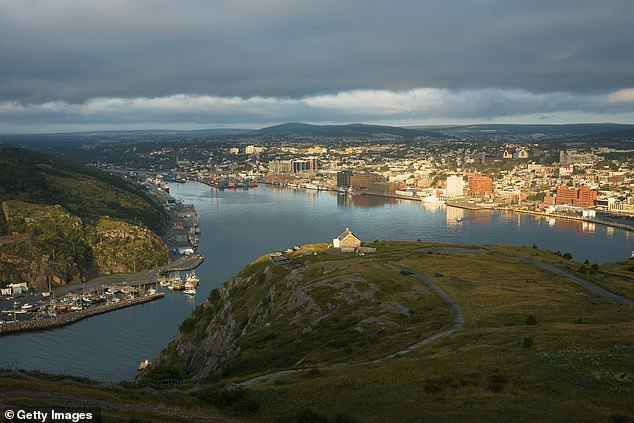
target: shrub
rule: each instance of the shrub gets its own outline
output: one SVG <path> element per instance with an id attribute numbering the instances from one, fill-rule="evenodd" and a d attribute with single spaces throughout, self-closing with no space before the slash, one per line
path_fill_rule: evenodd
<path id="1" fill-rule="evenodd" d="M 588 268 L 584 265 L 583 265 L 579 267 L 578 272 L 584 274 L 588 274 L 589 272 Z"/>
<path id="2" fill-rule="evenodd" d="M 523 341 L 522 347 L 526 349 L 527 349 L 534 345 L 534 341 L 533 341 L 532 337 L 525 337 Z"/>
<path id="3" fill-rule="evenodd" d="M 179 331 L 184 334 L 186 334 L 193 330 L 195 326 L 195 324 L 194 320 L 190 317 L 187 317 L 181 324 L 179 328 Z"/>
<path id="4" fill-rule="evenodd" d="M 533 249 L 537 249 L 539 247 L 535 244 L 533 244 L 532 247 Z"/>
<path id="5" fill-rule="evenodd" d="M 568 260 L 572 260 L 573 257 L 571 253 L 565 253 L 561 256 L 564 258 Z"/>
<path id="6" fill-rule="evenodd" d="M 589 265 L 590 263 L 589 259 L 586 259 L 584 262 L 585 265 Z"/>
<path id="7" fill-rule="evenodd" d="M 576 324 L 582 324 L 584 323 L 582 318 L 579 318 L 573 322 Z"/>
<path id="8" fill-rule="evenodd" d="M 357 419 L 344 413 L 336 413 L 331 420 L 332 423 L 357 423 L 358 421 Z"/>
<path id="9" fill-rule="evenodd" d="M 488 386 L 487 384 L 488 389 L 494 392 L 501 392 L 508 381 L 508 379 L 506 376 L 499 374 L 494 374 L 490 376 L 489 375 L 488 382 Z"/>
<path id="10" fill-rule="evenodd" d="M 206 388 L 200 391 L 197 395 L 198 402 L 205 405 L 212 405 L 224 409 L 230 409 L 238 414 L 254 414 L 259 411 L 260 405 L 258 401 L 253 397 L 250 390 L 240 387 L 232 389 L 232 388 L 217 389 L 213 388 Z"/>
<path id="11" fill-rule="evenodd" d="M 591 269 L 595 271 L 598 271 L 600 267 L 599 266 L 597 263 L 595 263 L 591 265 Z"/>
<path id="12" fill-rule="evenodd" d="M 432 393 L 436 393 L 441 392 L 443 387 L 449 385 L 452 381 L 452 379 L 448 377 L 441 377 L 437 378 L 433 378 L 425 380 L 423 384 L 423 388 L 425 392 Z"/>
<path id="13" fill-rule="evenodd" d="M 318 377 L 321 373 L 319 369 L 317 368 L 312 368 L 305 372 L 304 372 L 302 376 L 306 378 L 311 378 Z"/>
<path id="14" fill-rule="evenodd" d="M 537 320 L 535 316 L 531 314 L 527 317 L 526 322 L 527 325 L 535 325 L 537 324 Z"/>
<path id="15" fill-rule="evenodd" d="M 305 409 L 297 414 L 292 421 L 298 423 L 328 423 L 328 419 L 327 416 L 318 413 L 314 411 L 309 409 Z"/>

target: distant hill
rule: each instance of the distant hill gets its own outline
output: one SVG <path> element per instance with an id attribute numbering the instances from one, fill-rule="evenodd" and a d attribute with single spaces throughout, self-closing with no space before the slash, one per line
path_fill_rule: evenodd
<path id="1" fill-rule="evenodd" d="M 344 137 L 373 136 L 391 136 L 409 139 L 426 136 L 438 136 L 433 131 L 426 129 L 417 129 L 377 125 L 370 125 L 358 123 L 343 125 L 316 125 L 301 123 L 286 123 L 255 130 L 250 133 L 254 135 L 301 136 Z"/>
<path id="2" fill-rule="evenodd" d="M 165 228 L 165 218 L 163 210 L 137 187 L 118 178 L 93 169 L 74 165 L 40 153 L 0 145 L 0 203 L 2 207 L 0 215 L 0 284 L 25 281 L 36 287 L 42 287 L 47 275 L 57 284 L 76 282 L 100 273 L 113 273 L 150 268 L 164 263 L 168 258 L 167 249 L 158 235 Z"/>
<path id="3" fill-rule="evenodd" d="M 592 123 L 590 124 L 489 124 L 455 125 L 419 126 L 407 127 L 410 129 L 425 129 L 434 131 L 445 134 L 478 136 L 487 135 L 532 136 L 548 138 L 585 137 L 591 137 L 601 135 L 607 135 L 611 137 L 615 135 L 624 136 L 632 136 L 634 133 L 634 125 L 606 123 L 597 124 Z"/>

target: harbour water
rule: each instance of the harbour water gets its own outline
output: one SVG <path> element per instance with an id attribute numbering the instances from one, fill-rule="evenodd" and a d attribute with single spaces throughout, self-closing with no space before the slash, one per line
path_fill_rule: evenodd
<path id="1" fill-rule="evenodd" d="M 388 239 L 401 239 L 478 244 L 504 243 L 529 246 L 535 244 L 542 248 L 571 253 L 575 259 L 601 263 L 628 258 L 634 247 L 634 233 L 610 227 L 566 220 L 556 220 L 538 216 L 482 211 L 470 211 L 449 207 L 427 206 L 418 202 L 363 196 L 348 196 L 335 193 L 299 190 L 262 186 L 247 190 L 219 191 L 195 182 L 169 185 L 173 195 L 193 204 L 198 212 L 202 232 L 199 247 L 206 259 L 197 271 L 201 281 L 197 295 L 193 298 L 176 292 L 170 292 L 161 300 L 90 318 L 67 327 L 0 338 L 0 367 L 17 367 L 73 374 L 114 381 L 133 379 L 140 361 L 156 357 L 174 335 L 179 325 L 210 292 L 254 259 L 269 252 L 307 243 L 329 242 L 348 226 L 363 240 Z"/>

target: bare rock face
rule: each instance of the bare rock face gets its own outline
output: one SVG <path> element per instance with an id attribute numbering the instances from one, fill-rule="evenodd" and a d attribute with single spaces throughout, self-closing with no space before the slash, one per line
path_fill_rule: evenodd
<path id="1" fill-rule="evenodd" d="M 388 278 L 374 278 L 360 267 L 348 268 L 344 265 L 317 261 L 311 262 L 292 255 L 284 259 L 264 257 L 257 260 L 212 292 L 208 300 L 196 309 L 181 326 L 177 335 L 157 360 L 155 366 L 172 372 L 177 371 L 192 379 L 203 379 L 220 375 L 230 377 L 292 367 L 344 362 L 351 359 L 358 360 L 359 353 L 372 357 L 385 352 L 377 346 L 383 336 L 393 339 L 403 337 L 403 344 L 414 342 L 414 325 L 428 293 L 425 288 L 414 286 L 418 283 L 413 278 L 402 278 L 395 282 Z"/>
<path id="2" fill-rule="evenodd" d="M 178 343 L 177 351 L 179 356 L 184 360 L 187 371 L 197 378 L 205 378 L 214 373 L 218 372 L 223 364 L 229 361 L 239 354 L 240 349 L 236 344 L 236 335 L 237 323 L 233 314 L 233 308 L 231 302 L 226 302 L 223 308 L 220 312 L 210 323 L 205 330 L 205 335 L 199 345 L 195 345 L 187 342 Z M 205 307 L 209 307 L 209 303 L 205 303 Z"/>

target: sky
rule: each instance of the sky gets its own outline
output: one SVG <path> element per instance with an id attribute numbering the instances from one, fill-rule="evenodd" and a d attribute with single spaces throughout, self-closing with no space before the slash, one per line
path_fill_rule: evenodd
<path id="1" fill-rule="evenodd" d="M 178 0 L 0 0 L 0 133 L 53 132 L 110 129 L 196 129 L 222 127 L 257 128 L 285 122 L 340 123 L 358 122 L 403 125 L 490 123 L 557 123 L 602 122 L 634 123 L 634 9 L 631 0 L 530 0 L 377 1 L 373 0 Z"/>

